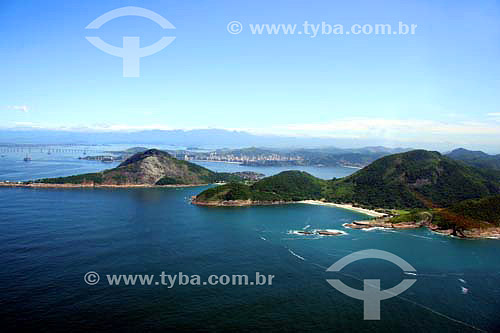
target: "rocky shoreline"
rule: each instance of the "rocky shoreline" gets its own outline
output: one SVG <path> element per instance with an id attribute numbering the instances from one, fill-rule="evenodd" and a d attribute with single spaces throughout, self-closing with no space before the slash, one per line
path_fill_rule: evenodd
<path id="1" fill-rule="evenodd" d="M 439 234 L 448 236 L 453 237 L 465 239 L 500 239 L 500 227 L 476 228 L 464 230 L 457 231 L 452 229 L 440 229 L 434 225 L 427 226 L 431 231 Z"/>
<path id="2" fill-rule="evenodd" d="M 388 217 L 380 219 L 361 221 L 355 221 L 343 225 L 344 227 L 352 229 L 364 229 L 381 228 L 399 230 L 412 229 L 416 229 L 424 227 L 428 228 L 432 232 L 447 236 L 465 239 L 500 239 L 500 227 L 476 228 L 464 230 L 445 229 L 441 229 L 436 225 L 431 222 L 431 220 L 427 220 L 411 222 L 392 223 Z"/>
<path id="3" fill-rule="evenodd" d="M 353 229 L 361 229 L 376 228 L 399 229 L 414 229 L 422 227 L 424 225 L 421 223 L 391 223 L 389 219 L 375 219 L 377 220 L 355 221 L 344 225 L 345 227 Z"/>

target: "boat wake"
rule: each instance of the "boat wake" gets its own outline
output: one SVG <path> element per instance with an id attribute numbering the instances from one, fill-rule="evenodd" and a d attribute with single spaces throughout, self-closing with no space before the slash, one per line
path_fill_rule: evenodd
<path id="1" fill-rule="evenodd" d="M 305 261 L 305 258 L 302 257 L 294 252 L 290 249 L 287 250 L 294 256 L 303 261 Z"/>

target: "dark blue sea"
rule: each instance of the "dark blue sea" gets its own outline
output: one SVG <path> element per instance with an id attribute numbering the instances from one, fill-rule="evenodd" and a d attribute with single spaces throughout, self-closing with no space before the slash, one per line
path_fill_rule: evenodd
<path id="1" fill-rule="evenodd" d="M 175 329 L 215 331 L 230 330 L 398 332 L 417 332 L 498 331 L 500 327 L 500 240 L 461 240 L 434 234 L 425 229 L 402 231 L 345 229 L 342 224 L 368 217 L 361 214 L 337 208 L 302 204 L 244 208 L 207 208 L 190 205 L 189 198 L 207 187 L 177 189 L 34 189 L 0 188 L 0 315 L 3 331 L 27 329 L 41 331 L 164 331 Z M 159 276 L 162 272 L 169 274 L 199 275 L 203 279 L 211 275 L 247 274 L 251 279 L 257 273 L 275 276 L 272 285 L 176 285 L 170 288 L 163 285 L 108 285 L 106 274 L 145 274 Z M 339 279 L 353 288 L 363 289 L 363 279 L 380 279 L 382 289 L 390 288 L 406 278 L 416 278 L 417 282 L 401 295 L 381 302 L 381 320 L 363 320 L 363 302 L 346 296 L 330 286 L 325 279 Z M 101 163 L 74 161 L 63 158 L 60 162 L 46 161 L 47 168 L 10 164 L 5 159 L 0 166 L 0 175 L 15 174 L 19 177 L 47 175 L 53 176 L 74 171 L 103 169 Z M 396 254 L 415 267 L 416 276 L 408 276 L 398 267 L 383 260 L 367 259 L 350 264 L 339 273 L 326 272 L 326 268 L 347 254 L 366 249 L 379 249 Z M 296 235 L 294 230 L 333 229 L 347 232 L 340 236 Z M 89 286 L 83 277 L 90 270 L 100 275 L 99 283 Z"/>

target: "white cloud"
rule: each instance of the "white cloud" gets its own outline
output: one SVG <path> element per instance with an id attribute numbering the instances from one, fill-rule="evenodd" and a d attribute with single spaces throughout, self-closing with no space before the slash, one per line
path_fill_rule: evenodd
<path id="1" fill-rule="evenodd" d="M 10 110 L 18 111 L 27 112 L 30 110 L 29 106 L 25 105 L 14 105 L 12 106 L 7 106 L 7 109 Z"/>
<path id="2" fill-rule="evenodd" d="M 169 126 L 159 124 L 145 125 L 137 125 L 115 124 L 111 125 L 107 124 L 97 124 L 89 126 L 83 126 L 79 128 L 97 131 L 130 131 L 153 130 L 170 130 L 174 129 Z M 64 129 L 72 129 L 68 127 Z"/>
<path id="3" fill-rule="evenodd" d="M 9 126 L 8 124 L 0 127 L 1 128 L 15 129 L 21 127 L 27 127 L 35 129 L 56 130 L 68 131 L 83 132 L 117 132 L 121 131 L 126 132 L 132 132 L 146 130 L 170 130 L 175 129 L 169 126 L 160 124 L 142 125 L 111 124 L 101 123 L 94 124 L 88 125 L 77 124 L 71 125 L 63 125 L 47 124 L 31 122 L 15 122 Z"/>
<path id="4" fill-rule="evenodd" d="M 320 123 L 305 123 L 266 125 L 258 127 L 218 127 L 216 128 L 237 131 L 243 131 L 258 135 L 271 135 L 308 138 L 354 139 L 367 141 L 372 140 L 406 143 L 419 142 L 433 145 L 446 143 L 450 145 L 464 145 L 468 144 L 489 145 L 495 142 L 500 142 L 500 122 L 490 121 L 440 121 L 434 120 L 412 119 L 366 118 L 342 118 L 334 120 L 330 120 Z M 183 127 L 173 127 L 162 124 L 154 124 L 138 125 L 101 123 L 89 125 L 74 124 L 70 125 L 53 125 L 28 123 L 22 124 L 18 123 L 13 127 L 27 127 L 43 129 L 62 130 L 80 132 L 92 132 L 115 131 L 131 132 L 145 130 L 171 130 L 175 129 L 182 130 L 205 129 L 210 128 L 201 126 Z"/>
<path id="5" fill-rule="evenodd" d="M 490 116 L 495 117 L 500 117 L 500 112 L 496 112 L 494 113 L 489 113 L 486 115 Z"/>
<path id="6" fill-rule="evenodd" d="M 355 138 L 366 137 L 395 137 L 399 138 L 410 137 L 444 136 L 449 135 L 466 137 L 468 135 L 495 135 L 500 136 L 500 124 L 490 123 L 465 121 L 457 122 L 443 122 L 430 120 L 408 119 L 363 118 L 345 118 L 324 123 L 294 124 L 272 126 L 268 128 L 250 129 L 246 129 L 252 132 L 280 134 L 285 135 L 317 136 L 338 137 L 350 137 Z"/>

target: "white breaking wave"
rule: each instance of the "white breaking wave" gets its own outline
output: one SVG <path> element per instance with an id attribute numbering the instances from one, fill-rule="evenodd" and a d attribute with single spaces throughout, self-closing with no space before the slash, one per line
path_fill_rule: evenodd
<path id="1" fill-rule="evenodd" d="M 379 227 L 372 227 L 368 228 L 363 228 L 360 230 L 366 231 L 381 230 L 392 230 L 391 228 Z"/>

